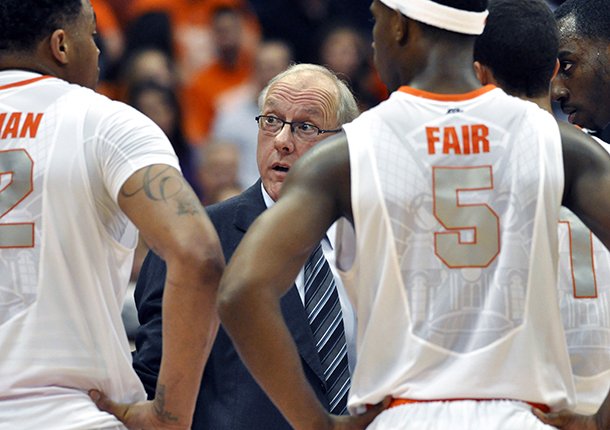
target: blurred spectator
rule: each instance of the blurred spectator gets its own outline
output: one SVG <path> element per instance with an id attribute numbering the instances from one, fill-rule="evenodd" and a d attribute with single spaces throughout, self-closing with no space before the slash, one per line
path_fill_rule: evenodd
<path id="1" fill-rule="evenodd" d="M 174 91 L 171 87 L 152 80 L 146 80 L 135 83 L 128 91 L 128 103 L 154 121 L 168 137 L 177 155 L 183 175 L 197 193 L 201 193 L 196 171 L 196 163 L 192 149 L 184 137 L 181 127 L 181 120 L 180 107 Z"/>
<path id="2" fill-rule="evenodd" d="M 175 57 L 174 46 L 174 31 L 170 17 L 166 12 L 153 10 L 139 15 L 128 23 L 126 32 L 127 34 L 127 56 L 131 56 L 133 52 L 149 49 L 153 49 L 161 51 L 170 59 L 174 61 Z"/>
<path id="3" fill-rule="evenodd" d="M 133 52 L 123 63 L 123 67 L 118 84 L 119 89 L 118 96 L 120 100 L 127 101 L 129 89 L 135 86 L 138 82 L 153 81 L 163 86 L 171 88 L 177 91 L 178 85 L 178 79 L 173 62 L 163 51 L 152 48 Z"/>
<path id="4" fill-rule="evenodd" d="M 131 6 L 134 0 L 105 0 L 109 6 L 113 9 L 116 17 L 121 27 L 125 29 L 130 17 Z"/>
<path id="5" fill-rule="evenodd" d="M 207 137 L 215 114 L 215 107 L 221 94 L 232 88 L 236 87 L 250 79 L 252 72 L 252 56 L 244 49 L 244 26 L 242 14 L 237 8 L 220 7 L 213 12 L 212 25 L 212 30 L 214 45 L 216 49 L 216 60 L 197 75 L 192 83 L 185 85 L 183 96 L 183 111 L 185 115 L 185 132 L 190 142 L 196 145 L 202 144 Z"/>
<path id="6" fill-rule="evenodd" d="M 139 20 L 141 16 L 164 14 L 171 24 L 173 45 L 181 81 L 186 84 L 191 81 L 197 72 L 208 66 L 214 59 L 215 53 L 211 28 L 214 11 L 220 7 L 229 7 L 242 10 L 245 21 L 244 30 L 247 35 L 244 46 L 252 53 L 258 41 L 260 33 L 258 19 L 248 8 L 248 2 L 244 0 L 130 0 L 129 15 L 132 21 Z M 153 27 L 148 30 L 150 37 L 154 38 Z M 139 42 L 143 43 L 145 38 L 139 35 Z"/>
<path id="7" fill-rule="evenodd" d="M 295 0 L 288 2 L 284 0 L 249 0 L 259 19 L 264 39 L 283 39 L 293 48 L 296 62 L 316 62 L 321 33 L 329 23 L 342 23 L 354 26 L 369 34 L 372 27 L 369 10 L 370 0 Z"/>
<path id="8" fill-rule="evenodd" d="M 372 64 L 372 49 L 369 41 L 356 27 L 340 25 L 331 28 L 323 38 L 319 55 L 319 63 L 328 67 L 349 83 L 362 112 L 376 105 L 387 97 L 387 90 L 379 78 Z"/>
<path id="9" fill-rule="evenodd" d="M 96 15 L 97 29 L 97 42 L 100 49 L 100 59 L 99 63 L 100 71 L 100 81 L 97 88 L 97 91 L 114 99 L 115 93 L 115 88 L 113 84 L 116 77 L 119 62 L 123 55 L 124 51 L 124 40 L 122 27 L 120 25 L 111 6 L 104 0 L 91 0 Z"/>
<path id="10" fill-rule="evenodd" d="M 242 187 L 248 186 L 256 181 L 260 176 L 257 165 L 256 154 L 258 127 L 254 119 L 260 112 L 258 104 L 258 98 L 259 94 L 271 78 L 287 68 L 291 62 L 292 54 L 288 46 L 280 41 L 267 41 L 261 43 L 257 50 L 254 63 L 254 72 L 251 80 L 244 84 L 223 94 L 220 98 L 216 108 L 217 112 L 212 127 L 211 136 L 216 139 L 223 139 L 233 142 L 238 146 L 240 154 L 239 182 Z"/>
<path id="11" fill-rule="evenodd" d="M 240 160 L 238 147 L 230 142 L 218 140 L 214 140 L 209 142 L 198 150 L 198 175 L 202 190 L 202 204 L 209 205 L 218 202 L 219 196 L 229 188 L 238 188 L 241 193 L 241 188 L 238 183 L 237 174 Z"/>
<path id="12" fill-rule="evenodd" d="M 235 185 L 231 185 L 220 189 L 216 194 L 214 203 L 220 202 L 228 199 L 240 194 L 243 190 L 243 188 L 239 186 Z"/>

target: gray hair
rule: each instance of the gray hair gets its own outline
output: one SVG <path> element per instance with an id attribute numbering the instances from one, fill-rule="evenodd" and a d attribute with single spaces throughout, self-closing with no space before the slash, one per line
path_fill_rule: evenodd
<path id="1" fill-rule="evenodd" d="M 268 92 L 271 86 L 277 82 L 291 75 L 306 72 L 311 72 L 320 73 L 326 76 L 335 83 L 339 96 L 339 106 L 336 115 L 338 125 L 342 125 L 352 121 L 360 114 L 355 97 L 354 96 L 346 83 L 342 80 L 333 72 L 329 69 L 323 66 L 306 63 L 301 64 L 293 64 L 284 71 L 272 78 L 261 92 L 258 99 L 259 108 L 262 112 L 267 96 Z"/>

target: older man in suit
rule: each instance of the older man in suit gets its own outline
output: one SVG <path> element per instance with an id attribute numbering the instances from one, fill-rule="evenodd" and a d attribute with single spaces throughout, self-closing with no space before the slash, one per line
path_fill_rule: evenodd
<path id="1" fill-rule="evenodd" d="M 219 235 L 225 257 L 228 261 L 247 230 L 257 217 L 277 200 L 286 175 L 292 166 L 303 153 L 329 135 L 339 132 L 341 125 L 354 119 L 358 114 L 355 99 L 345 84 L 325 67 L 302 64 L 293 66 L 275 77 L 262 92 L 259 101 L 261 115 L 256 118 L 259 126 L 257 154 L 257 161 L 261 179 L 240 195 L 208 208 L 208 213 Z M 334 413 L 345 413 L 345 401 L 349 380 L 347 361 L 353 367 L 353 346 L 354 315 L 336 272 L 332 276 L 337 284 L 335 304 L 316 305 L 309 274 L 306 265 L 295 285 L 283 298 L 281 304 L 283 316 L 297 345 L 310 385 L 326 408 Z M 193 429 L 236 430 L 287 430 L 291 427 L 257 384 L 241 361 L 230 339 L 221 327 L 205 369 L 193 423 Z M 154 397 L 161 353 L 161 305 L 166 268 L 164 261 L 152 252 L 146 258 L 136 287 L 135 298 L 141 325 L 136 336 L 136 351 L 134 355 L 134 367 L 145 385 L 149 396 Z M 324 256 L 329 260 L 334 259 L 331 242 L 335 234 L 331 230 L 321 244 Z M 321 324 L 314 319 L 322 319 L 317 312 L 309 309 L 316 306 L 325 309 L 335 309 L 336 315 Z M 334 326 L 336 335 L 329 340 L 320 338 L 319 332 L 331 332 L 328 322 L 333 318 L 340 321 Z M 329 362 L 343 361 L 345 371 L 337 366 Z M 324 351 L 319 347 L 328 340 Z"/>

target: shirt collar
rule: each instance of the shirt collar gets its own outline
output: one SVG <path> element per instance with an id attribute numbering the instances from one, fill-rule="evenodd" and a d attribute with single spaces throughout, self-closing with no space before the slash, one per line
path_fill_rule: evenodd
<path id="1" fill-rule="evenodd" d="M 261 180 L 261 190 L 264 202 L 267 208 L 268 209 L 272 207 L 275 203 L 275 202 L 270 196 L 265 189 Z M 330 237 L 334 237 L 336 226 L 334 223 L 329 229 L 323 240 L 326 241 L 330 248 L 333 249 L 334 247 L 333 241 L 330 240 Z"/>

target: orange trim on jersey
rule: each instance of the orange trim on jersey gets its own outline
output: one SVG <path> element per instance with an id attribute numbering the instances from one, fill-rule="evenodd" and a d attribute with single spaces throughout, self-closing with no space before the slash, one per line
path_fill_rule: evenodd
<path id="1" fill-rule="evenodd" d="M 442 94 L 429 92 L 417 89 L 407 86 L 401 86 L 398 91 L 419 97 L 439 101 L 450 102 L 454 102 L 470 100 L 489 92 L 496 88 L 496 85 L 489 84 L 473 91 L 461 94 Z"/>
<path id="2" fill-rule="evenodd" d="M 487 399 L 467 398 L 445 399 L 423 400 L 413 399 L 397 398 L 393 398 L 389 405 L 387 409 L 406 404 L 438 402 L 463 401 L 483 401 L 506 400 L 514 400 L 512 399 Z M 540 410 L 545 413 L 550 412 L 550 407 L 547 405 L 533 402 L 521 401 L 535 408 Z"/>
<path id="3" fill-rule="evenodd" d="M 34 78 L 22 81 L 20 81 L 10 84 L 4 86 L 0 86 L 0 90 L 3 90 L 20 86 L 28 85 L 28 84 L 32 83 L 45 79 L 52 78 L 52 76 L 44 75 L 45 76 L 41 76 Z"/>

